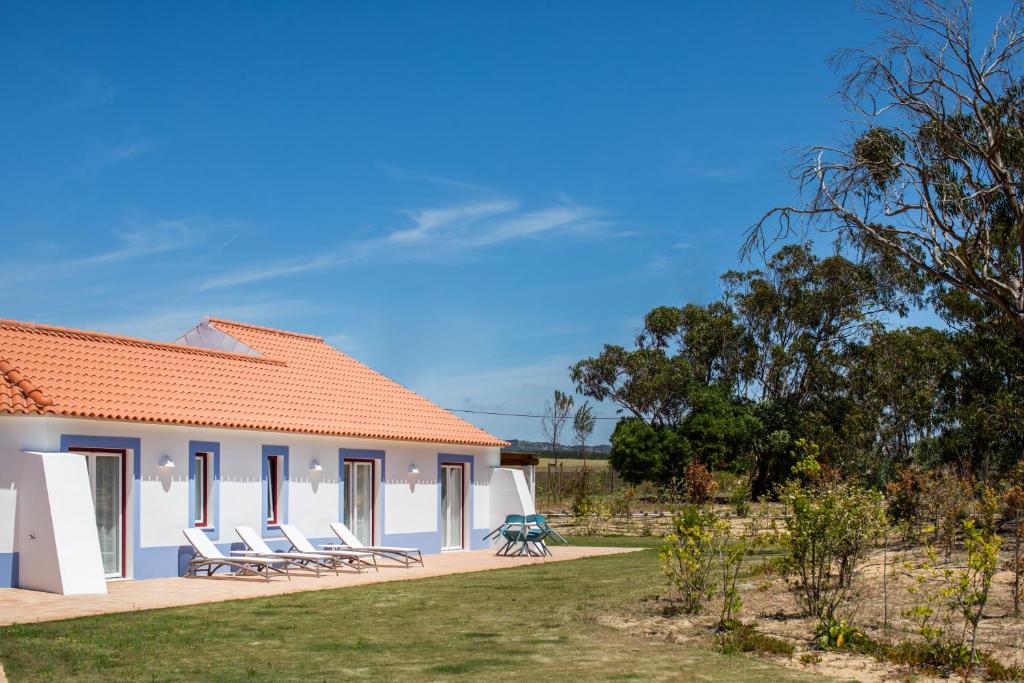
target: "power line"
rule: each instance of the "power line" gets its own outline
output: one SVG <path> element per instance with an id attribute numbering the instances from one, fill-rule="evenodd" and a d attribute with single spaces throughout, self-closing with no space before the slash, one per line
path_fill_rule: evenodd
<path id="1" fill-rule="evenodd" d="M 464 409 L 457 409 L 447 408 L 445 409 L 451 412 L 458 412 L 475 414 L 479 414 L 499 416 L 505 416 L 529 418 L 543 419 L 547 416 L 542 415 L 528 414 L 511 413 L 487 411 L 483 411 Z M 618 420 L 622 418 L 616 416 L 612 417 L 602 416 L 595 416 L 594 419 L 601 420 Z"/>

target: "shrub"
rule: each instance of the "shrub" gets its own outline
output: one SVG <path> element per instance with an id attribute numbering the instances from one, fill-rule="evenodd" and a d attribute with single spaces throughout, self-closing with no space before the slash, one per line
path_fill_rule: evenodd
<path id="1" fill-rule="evenodd" d="M 808 482 L 792 479 L 780 491 L 780 498 L 787 505 L 790 513 L 785 522 L 787 531 L 782 540 L 787 549 L 786 572 L 793 580 L 790 584 L 799 605 L 808 616 L 817 616 L 824 624 L 834 620 L 836 608 L 844 601 L 852 586 L 858 563 L 881 535 L 886 525 L 885 502 L 880 493 L 847 483 L 821 483 L 813 480 L 819 470 L 798 462 L 793 471 Z"/>
<path id="2" fill-rule="evenodd" d="M 1006 517 L 1012 522 L 1012 538 L 1013 546 L 1011 558 L 1007 564 L 1007 568 L 1013 572 L 1014 576 L 1012 593 L 1014 608 L 1014 615 L 1018 617 L 1021 615 L 1021 607 L 1022 591 L 1024 591 L 1024 485 L 1017 485 L 1010 488 L 1004 495 Z"/>
<path id="3" fill-rule="evenodd" d="M 687 466 L 686 473 L 686 487 L 688 498 L 692 503 L 701 504 L 708 502 L 714 494 L 718 485 L 708 468 L 702 464 L 698 463 L 692 463 Z"/>
<path id="4" fill-rule="evenodd" d="M 905 530 L 906 540 L 920 536 L 922 525 L 922 513 L 924 482 L 924 475 L 919 467 L 915 465 L 899 467 L 894 480 L 887 485 L 887 498 L 890 514 L 894 521 L 900 523 Z"/>
<path id="5" fill-rule="evenodd" d="M 933 538 L 944 550 L 946 561 L 949 561 L 963 523 L 969 515 L 970 507 L 967 503 L 973 498 L 973 486 L 970 477 L 958 475 L 951 467 L 947 466 L 930 473 L 923 482 L 922 498 L 923 516 L 932 524 Z"/>
<path id="6" fill-rule="evenodd" d="M 736 622 L 732 622 L 726 625 L 718 637 L 718 646 L 724 654 L 746 653 L 753 652 L 780 655 L 792 658 L 795 648 L 791 643 L 757 631 L 754 627 Z"/>
<path id="7" fill-rule="evenodd" d="M 631 512 L 631 506 L 636 494 L 636 489 L 631 486 L 619 489 L 612 498 L 610 505 L 610 511 L 612 515 L 621 516 L 629 516 Z"/>
<path id="8" fill-rule="evenodd" d="M 711 511 L 703 510 L 693 505 L 687 505 L 673 516 L 672 529 L 659 549 L 659 558 L 663 573 L 668 577 L 674 598 L 678 603 L 678 609 L 685 613 L 699 613 L 714 594 L 715 586 L 711 572 L 716 556 L 716 543 L 720 542 L 720 534 L 717 517 Z"/>
<path id="9" fill-rule="evenodd" d="M 962 569 L 938 568 L 934 549 L 929 547 L 926 561 L 919 565 L 915 585 L 907 589 L 912 594 L 922 596 L 923 600 L 906 611 L 905 615 L 914 621 L 917 633 L 923 638 L 932 659 L 957 669 L 976 663 L 977 650 L 976 645 L 977 630 L 988 602 L 993 577 L 996 570 L 1001 539 L 995 532 L 979 530 L 972 519 L 963 523 L 966 567 Z M 954 615 L 962 618 L 962 627 L 950 628 Z M 937 579 L 942 586 L 937 590 L 927 583 Z"/>
<path id="10" fill-rule="evenodd" d="M 815 630 L 815 639 L 822 648 L 838 648 L 858 646 L 866 642 L 867 638 L 864 633 L 844 620 L 838 620 L 833 618 L 827 622 L 819 624 Z"/>
<path id="11" fill-rule="evenodd" d="M 954 572 L 949 591 L 970 630 L 970 663 L 975 661 L 977 631 L 988 601 L 993 576 L 996 572 L 1001 539 L 994 530 L 980 530 L 975 528 L 973 520 L 969 520 L 964 524 L 965 538 L 964 543 L 967 556 L 967 568 Z"/>
<path id="12" fill-rule="evenodd" d="M 737 516 L 742 518 L 747 516 L 750 512 L 750 499 L 749 490 L 745 483 L 737 483 L 731 490 L 729 494 L 729 502 L 733 507 Z"/>

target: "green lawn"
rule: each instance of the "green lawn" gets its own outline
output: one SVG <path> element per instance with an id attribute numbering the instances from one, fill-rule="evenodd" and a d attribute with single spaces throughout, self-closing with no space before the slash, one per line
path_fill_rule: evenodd
<path id="1" fill-rule="evenodd" d="M 794 675 L 758 658 L 724 655 L 627 634 L 597 623 L 599 615 L 613 614 L 639 598 L 662 590 L 656 559 L 650 550 L 630 554 L 487 572 L 181 608 L 130 613 L 0 628 L 0 658 L 11 681 L 54 679 L 236 680 L 251 679 L 410 679 L 585 677 L 592 679 L 669 678 L 740 681 L 781 680 Z M 623 539 L 603 541 L 612 546 Z"/>

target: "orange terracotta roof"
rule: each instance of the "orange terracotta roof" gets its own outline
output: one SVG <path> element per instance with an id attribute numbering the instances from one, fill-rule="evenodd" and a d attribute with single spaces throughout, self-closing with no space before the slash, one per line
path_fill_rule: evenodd
<path id="1" fill-rule="evenodd" d="M 0 413 L 41 414 L 411 441 L 473 445 L 501 446 L 505 443 L 324 343 L 323 338 L 212 318 L 208 325 L 246 345 L 262 355 L 230 352 L 15 321 L 0 320 Z"/>

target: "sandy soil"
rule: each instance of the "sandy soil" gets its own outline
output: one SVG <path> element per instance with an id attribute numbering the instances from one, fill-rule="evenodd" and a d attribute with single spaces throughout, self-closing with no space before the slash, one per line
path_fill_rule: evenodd
<path id="1" fill-rule="evenodd" d="M 879 662 L 869 656 L 819 650 L 812 641 L 816 620 L 802 616 L 782 577 L 763 574 L 740 584 L 743 607 L 740 618 L 762 632 L 790 641 L 797 650 L 793 658 L 771 657 L 778 663 L 788 667 L 842 680 L 869 681 L 903 680 L 912 675 L 914 680 L 938 680 L 916 674 L 906 667 Z M 920 599 L 907 592 L 908 587 L 916 584 L 911 567 L 923 558 L 923 550 L 916 548 L 888 552 L 887 590 L 883 591 L 881 550 L 864 561 L 860 578 L 854 588 L 856 597 L 839 614 L 877 640 L 889 638 L 893 641 L 918 638 L 903 612 Z M 990 601 L 979 629 L 979 647 L 1006 665 L 1024 667 L 1024 618 L 1012 617 L 1012 572 L 1001 571 L 995 576 Z M 708 648 L 714 644 L 711 630 L 716 616 L 664 616 L 669 603 L 660 598 L 637 604 L 630 613 L 606 617 L 603 621 L 609 626 L 674 642 L 700 644 Z M 803 663 L 799 658 L 808 652 L 821 657 L 819 663 Z M 964 558 L 954 554 L 948 567 L 962 567 Z M 715 611 L 719 604 L 711 603 L 711 611 Z M 885 617 L 886 605 L 889 617 L 887 626 Z M 1009 554 L 1004 552 L 1002 560 L 1009 559 Z M 957 620 L 948 627 L 956 629 Z M 937 590 L 937 584 L 927 588 Z"/>

